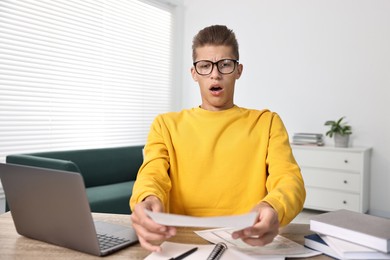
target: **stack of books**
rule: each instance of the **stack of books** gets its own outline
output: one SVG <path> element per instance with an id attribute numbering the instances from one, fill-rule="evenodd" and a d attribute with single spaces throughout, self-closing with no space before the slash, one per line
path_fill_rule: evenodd
<path id="1" fill-rule="evenodd" d="M 338 210 L 317 215 L 311 218 L 310 223 L 310 230 L 316 233 L 305 236 L 305 246 L 311 249 L 316 250 L 337 259 L 390 259 L 390 219 L 383 218 L 347 210 Z"/>
<path id="2" fill-rule="evenodd" d="M 299 145 L 313 145 L 320 146 L 324 145 L 323 136 L 323 134 L 315 133 L 295 133 L 293 136 L 292 144 Z"/>

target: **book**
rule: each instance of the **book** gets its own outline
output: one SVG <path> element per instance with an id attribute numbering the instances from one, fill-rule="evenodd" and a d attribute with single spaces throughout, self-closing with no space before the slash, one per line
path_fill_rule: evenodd
<path id="1" fill-rule="evenodd" d="M 356 244 L 337 238 L 330 236 L 320 235 L 320 239 L 321 239 L 333 250 L 342 258 L 347 259 L 362 259 L 366 260 L 371 259 L 390 259 L 390 255 L 361 245 Z"/>
<path id="2" fill-rule="evenodd" d="M 300 145 L 315 146 L 323 146 L 324 144 L 323 142 L 315 141 L 316 142 L 305 141 L 297 140 L 293 140 L 292 144 L 295 145 Z"/>
<path id="3" fill-rule="evenodd" d="M 296 133 L 293 135 L 298 136 L 304 137 L 317 138 L 322 138 L 323 136 L 323 134 L 319 133 Z"/>
<path id="4" fill-rule="evenodd" d="M 304 238 L 304 245 L 309 248 L 320 252 L 336 259 L 341 259 L 337 252 L 330 247 L 328 245 L 318 234 L 309 234 L 311 235 L 306 235 Z"/>
<path id="5" fill-rule="evenodd" d="M 292 142 L 293 144 L 298 145 L 316 145 L 320 146 L 323 145 L 323 136 L 322 134 L 312 133 L 296 133 L 293 135 Z"/>
<path id="6" fill-rule="evenodd" d="M 343 209 L 341 209 L 313 216 L 310 220 L 310 230 L 324 235 L 328 235 L 371 248 L 388 254 L 390 250 L 390 219 L 383 218 L 366 214 Z"/>

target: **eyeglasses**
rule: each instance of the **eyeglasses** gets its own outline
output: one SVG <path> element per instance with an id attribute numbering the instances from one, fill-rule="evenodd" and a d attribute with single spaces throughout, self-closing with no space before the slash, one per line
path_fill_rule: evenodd
<path id="1" fill-rule="evenodd" d="M 236 66 L 239 62 L 238 60 L 230 59 L 223 59 L 216 62 L 214 62 L 207 60 L 201 60 L 193 63 L 194 67 L 196 71 L 199 75 L 208 75 L 212 73 L 215 64 L 217 67 L 218 71 L 222 74 L 231 74 L 235 70 Z"/>

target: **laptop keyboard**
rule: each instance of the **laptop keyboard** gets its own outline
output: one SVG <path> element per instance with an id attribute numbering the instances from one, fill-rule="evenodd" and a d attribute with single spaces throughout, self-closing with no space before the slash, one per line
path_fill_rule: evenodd
<path id="1" fill-rule="evenodd" d="M 129 241 L 129 240 L 122 238 L 117 237 L 105 234 L 97 234 L 98 239 L 99 241 L 100 249 L 103 250 L 111 248 L 114 246 L 122 244 Z"/>

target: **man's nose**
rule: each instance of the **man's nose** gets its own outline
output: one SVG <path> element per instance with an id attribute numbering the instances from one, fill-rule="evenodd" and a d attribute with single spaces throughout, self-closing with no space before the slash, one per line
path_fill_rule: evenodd
<path id="1" fill-rule="evenodd" d="M 221 76 L 221 74 L 218 69 L 218 65 L 217 64 L 213 64 L 213 68 L 211 74 L 210 73 L 212 79 L 213 78 L 220 78 Z"/>

